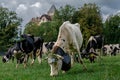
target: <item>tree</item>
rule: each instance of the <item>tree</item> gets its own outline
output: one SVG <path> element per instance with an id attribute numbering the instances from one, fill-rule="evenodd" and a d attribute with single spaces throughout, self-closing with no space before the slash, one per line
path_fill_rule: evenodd
<path id="1" fill-rule="evenodd" d="M 94 4 L 88 3 L 90 4 L 84 4 L 84 6 L 80 8 L 79 8 L 78 12 L 75 12 L 77 13 L 73 15 L 76 15 L 80 18 L 78 19 L 77 19 L 80 24 L 80 28 L 82 32 L 84 40 L 84 46 L 85 46 L 90 36 L 93 35 L 102 34 L 103 27 L 102 20 L 99 7 L 95 4 Z"/>
<path id="2" fill-rule="evenodd" d="M 116 43 L 120 43 L 120 16 L 118 15 L 111 15 L 106 19 L 104 28 L 105 42 L 106 44 L 110 44 L 113 43 L 111 44 Z"/>
<path id="3" fill-rule="evenodd" d="M 76 12 L 75 8 L 69 5 L 65 5 L 64 7 L 60 7 L 59 9 L 55 11 L 55 14 L 53 20 L 56 21 L 57 21 L 61 24 L 66 21 L 68 21 L 72 22 L 72 20 L 75 10 Z"/>
<path id="4" fill-rule="evenodd" d="M 17 36 L 17 28 L 20 24 L 22 20 L 21 18 L 17 17 L 17 15 L 14 11 L 10 11 L 6 8 L 0 7 L 0 46 L 1 44 L 0 49 L 3 50 L 4 50 L 11 45 L 11 40 L 12 42 L 13 38 Z"/>
<path id="5" fill-rule="evenodd" d="M 39 27 L 36 23 L 32 22 L 28 22 L 30 23 L 26 24 L 24 32 L 26 34 L 31 34 L 35 36 L 38 36 L 38 32 L 37 32 L 39 28 Z"/>
<path id="6" fill-rule="evenodd" d="M 31 34 L 33 34 L 35 36 L 39 36 L 43 38 L 45 42 L 46 41 L 49 41 L 47 42 L 52 41 L 56 41 L 57 35 L 57 25 L 55 21 L 51 21 L 51 22 L 40 23 L 42 24 L 40 26 L 36 24 L 31 22 L 28 24 L 26 26 L 24 33 Z"/>

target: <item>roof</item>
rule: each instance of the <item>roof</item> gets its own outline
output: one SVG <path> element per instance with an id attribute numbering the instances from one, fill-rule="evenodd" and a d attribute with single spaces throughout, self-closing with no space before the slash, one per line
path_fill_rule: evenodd
<path id="1" fill-rule="evenodd" d="M 50 21 L 51 21 L 51 17 L 49 15 L 45 14 L 44 14 L 39 18 L 42 19 L 42 17 L 47 17 L 45 18 L 49 20 Z"/>
<path id="2" fill-rule="evenodd" d="M 49 14 L 50 13 L 54 13 L 56 9 L 55 5 L 52 5 L 50 9 L 49 9 L 47 13 Z"/>

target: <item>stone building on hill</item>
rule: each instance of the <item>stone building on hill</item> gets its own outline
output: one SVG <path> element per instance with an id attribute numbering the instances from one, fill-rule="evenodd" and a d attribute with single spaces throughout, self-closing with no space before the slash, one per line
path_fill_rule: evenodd
<path id="1" fill-rule="evenodd" d="M 47 14 L 44 14 L 39 17 L 35 17 L 30 20 L 30 22 L 34 22 L 38 24 L 39 25 L 44 22 L 46 22 L 51 21 L 56 9 L 55 5 L 52 5 L 50 9 L 48 10 Z"/>

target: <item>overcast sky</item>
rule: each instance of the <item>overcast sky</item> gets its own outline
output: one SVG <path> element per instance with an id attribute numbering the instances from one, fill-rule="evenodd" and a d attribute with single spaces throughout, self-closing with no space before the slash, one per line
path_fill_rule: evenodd
<path id="1" fill-rule="evenodd" d="M 15 11 L 18 15 L 19 17 L 23 18 L 23 21 L 22 26 L 23 26 L 28 22 L 29 22 L 32 17 L 36 17 L 41 15 L 45 13 L 47 13 L 47 12 L 53 3 L 55 5 L 57 9 L 61 6 L 63 6 L 67 4 L 71 4 L 69 5 L 76 7 L 74 8 L 79 8 L 85 4 L 83 3 L 96 3 L 100 8 L 102 15 L 104 21 L 108 15 L 113 14 L 120 12 L 120 0 L 0 0 L 0 6 L 8 8 L 11 10 Z"/>

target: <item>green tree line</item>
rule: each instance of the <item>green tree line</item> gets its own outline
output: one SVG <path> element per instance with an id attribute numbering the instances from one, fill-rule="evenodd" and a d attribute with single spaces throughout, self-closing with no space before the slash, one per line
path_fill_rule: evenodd
<path id="1" fill-rule="evenodd" d="M 102 34 L 103 29 L 102 31 L 102 29 L 103 27 L 101 15 L 99 7 L 95 4 L 85 4 L 84 6 L 78 9 L 74 8 L 75 7 L 68 5 L 63 6 L 65 7 L 61 7 L 57 10 L 56 10 L 54 15 L 52 19 L 52 21 L 44 23 L 39 26 L 35 24 L 33 25 L 32 25 L 31 29 L 34 28 L 36 28 L 36 31 L 32 31 L 30 30 L 31 22 L 27 24 L 25 29 L 25 33 L 31 33 L 35 35 L 36 36 L 40 36 L 44 37 L 45 41 L 51 41 L 54 40 L 55 42 L 59 31 L 59 27 L 61 26 L 64 21 L 70 21 L 72 23 L 78 23 L 80 24 L 80 28 L 82 32 L 84 40 L 84 46 L 85 44 L 86 43 L 88 39 L 91 35 Z M 46 32 L 47 30 L 47 34 Z M 49 28 L 50 27 L 52 28 Z M 48 34 L 50 35 L 47 35 Z"/>
<path id="2" fill-rule="evenodd" d="M 54 16 L 52 17 L 52 21 L 50 21 L 43 23 L 39 25 L 35 24 L 37 23 L 31 22 L 27 23 L 25 27 L 24 33 L 32 34 L 35 36 L 41 36 L 44 40 L 45 41 L 56 41 L 58 35 L 59 29 L 59 28 L 62 24 L 65 21 L 69 21 L 72 23 L 78 23 L 80 24 L 80 28 L 82 32 L 82 34 L 84 39 L 83 46 L 86 46 L 86 44 L 90 36 L 100 34 L 104 36 L 104 44 L 116 43 L 120 43 L 120 18 L 119 14 L 114 15 L 110 15 L 106 20 L 105 22 L 102 21 L 102 17 L 100 9 L 100 7 L 99 7 L 95 4 L 87 3 L 89 4 L 85 4 L 81 7 L 77 9 L 70 5 L 67 5 L 63 6 L 56 10 Z M 5 50 L 11 45 L 15 37 L 17 37 L 18 33 L 18 26 L 20 26 L 22 19 L 18 17 L 16 13 L 13 11 L 11 11 L 6 8 L 0 7 L 0 51 Z"/>
<path id="3" fill-rule="evenodd" d="M 107 20 L 103 23 L 102 19 L 101 10 L 100 12 L 100 7 L 99 7 L 94 3 L 95 4 L 87 3 L 89 4 L 85 4 L 81 7 L 77 9 L 76 10 L 73 6 L 67 5 L 66 5 L 63 7 L 61 7 L 57 10 L 56 10 L 54 15 L 52 19 L 52 21 L 44 23 L 43 23 L 39 26 L 34 24 L 34 26 L 33 24 L 31 28 L 30 25 L 31 23 L 28 23 L 26 26 L 25 33 L 31 33 L 35 35 L 36 36 L 42 36 L 45 40 L 46 41 L 52 41 L 54 40 L 55 42 L 59 31 L 59 27 L 61 26 L 64 21 L 70 21 L 72 23 L 79 23 L 80 25 L 80 29 L 81 29 L 84 40 L 83 45 L 85 47 L 90 36 L 99 35 L 99 34 L 104 36 L 104 44 L 119 43 L 120 43 L 120 23 L 119 25 L 120 21 L 120 17 L 117 15 L 115 15 L 109 16 Z M 36 31 L 30 31 L 30 27 L 32 30 L 32 28 L 36 28 Z M 29 24 L 29 26 L 27 25 Z"/>
<path id="4" fill-rule="evenodd" d="M 17 28 L 21 23 L 22 19 L 16 16 L 18 15 L 13 11 L 10 11 L 6 8 L 0 7 L 0 51 L 4 51 L 9 47 L 12 45 L 13 40 L 17 35 L 17 29 L 19 28 Z"/>

